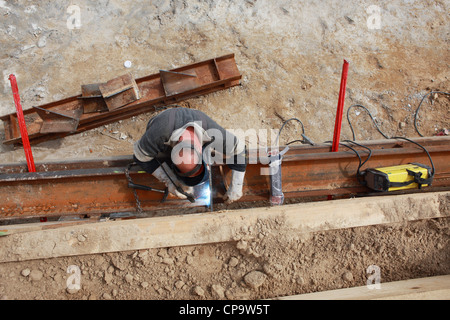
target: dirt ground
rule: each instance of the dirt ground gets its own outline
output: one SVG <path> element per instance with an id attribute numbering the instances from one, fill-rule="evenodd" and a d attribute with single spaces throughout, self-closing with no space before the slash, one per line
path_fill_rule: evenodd
<path id="1" fill-rule="evenodd" d="M 3 76 L 0 80 L 0 116 L 15 112 L 7 75 L 14 73 L 17 77 L 24 109 L 80 94 L 80 84 L 103 82 L 129 71 L 138 77 L 231 53 L 235 54 L 238 67 L 243 77 L 240 86 L 186 101 L 181 105 L 202 110 L 227 129 L 279 129 L 285 120 L 295 116 L 305 124 L 305 134 L 315 142 L 332 140 L 343 58 L 350 61 L 345 107 L 360 103 L 370 110 L 381 130 L 388 136 L 418 137 L 414 124 L 414 114 L 423 96 L 431 91 L 449 92 L 449 4 L 445 1 L 384 1 L 343 2 L 335 0 L 323 1 L 225 1 L 165 0 L 125 2 L 117 0 L 97 1 L 80 0 L 75 4 L 71 1 L 0 1 L 0 58 Z M 381 267 L 381 281 L 392 281 L 450 273 L 449 219 L 435 219 L 407 224 L 360 228 L 311 234 L 300 239 L 291 236 L 283 222 L 265 221 L 255 230 L 243 230 L 234 243 L 138 251 L 0 264 L 0 297 L 7 299 L 257 299 L 365 285 L 369 265 Z M 150 112 L 80 134 L 32 146 L 36 163 L 57 159 L 78 159 L 132 154 L 132 144 L 144 133 L 147 121 L 156 113 Z M 431 136 L 450 126 L 449 98 L 443 94 L 429 96 L 420 109 L 419 127 L 424 136 Z M 354 108 L 350 114 L 357 140 L 382 139 L 363 109 Z M 0 144 L 0 163 L 25 162 L 25 157 L 22 149 Z M 66 289 L 67 269 L 71 264 L 80 267 L 82 289 L 74 293 Z M 298 124 L 290 123 L 284 130 L 281 143 L 300 138 Z M 344 117 L 341 139 L 352 139 L 350 128 Z M 133 62 L 130 69 L 123 67 L 126 60 Z M 3 127 L 0 123 L 0 141 L 4 139 Z"/>
<path id="2" fill-rule="evenodd" d="M 196 246 L 176 247 L 39 260 L 0 264 L 0 294 L 3 299 L 171 299 L 196 300 L 207 299 L 221 300 L 261 299 L 365 285 L 372 272 L 366 270 L 371 266 L 379 266 L 381 285 L 385 282 L 448 274 L 450 270 L 450 218 L 377 226 L 362 227 L 315 233 L 299 236 L 289 232 L 289 227 L 278 219 L 260 221 L 253 230 L 241 230 L 234 242 Z M 69 290 L 67 283 L 72 274 L 67 271 L 71 265 L 80 269 L 80 290 Z"/>
<path id="3" fill-rule="evenodd" d="M 241 86 L 190 100 L 183 105 L 204 111 L 227 129 L 279 129 L 284 121 L 295 116 L 305 124 L 305 134 L 317 143 L 332 139 L 343 59 L 350 61 L 345 109 L 356 103 L 368 107 L 384 134 L 417 137 L 413 122 L 414 113 L 422 97 L 431 90 L 448 92 L 450 54 L 448 49 L 449 11 L 446 1 L 410 1 L 406 7 L 402 1 L 392 1 L 387 4 L 368 1 L 345 3 L 336 0 L 322 1 L 188 1 L 166 0 L 125 2 L 105 1 L 81 1 L 77 3 L 81 27 L 76 28 L 76 15 L 71 1 L 30 1 L 0 1 L 0 38 L 3 79 L 0 83 L 0 116 L 15 112 L 8 76 L 11 72 L 16 75 L 24 109 L 79 94 L 81 84 L 104 82 L 129 71 L 137 78 L 156 73 L 161 69 L 169 69 L 231 53 L 235 54 L 238 67 L 242 75 Z M 155 114 L 148 113 L 60 140 L 41 143 L 32 149 L 36 163 L 52 159 L 96 157 L 131 154 L 133 143 L 143 134 L 147 120 Z M 423 134 L 429 136 L 449 126 L 448 99 L 439 93 L 432 104 L 428 100 L 421 108 L 419 126 Z M 357 139 L 364 140 L 382 138 L 361 108 L 353 108 L 351 116 Z M 26 161 L 22 150 L 0 144 L 1 162 Z M 284 131 L 281 143 L 299 138 L 300 126 L 292 121 Z M 350 128 L 344 117 L 341 139 L 352 139 Z M 126 60 L 133 62 L 130 69 L 123 67 Z M 378 13 L 368 10 L 373 5 L 378 6 Z M 377 27 L 377 14 L 381 23 Z M 0 140 L 5 137 L 1 129 Z"/>

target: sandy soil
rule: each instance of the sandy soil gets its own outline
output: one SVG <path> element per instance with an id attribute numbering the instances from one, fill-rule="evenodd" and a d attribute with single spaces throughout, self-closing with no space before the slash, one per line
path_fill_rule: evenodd
<path id="1" fill-rule="evenodd" d="M 240 86 L 187 101 L 183 105 L 204 111 L 228 129 L 279 129 L 284 121 L 292 117 L 301 118 L 307 135 L 316 143 L 332 139 L 343 58 L 350 60 L 345 107 L 361 103 L 371 111 L 382 131 L 389 136 L 418 137 L 413 125 L 414 113 L 422 97 L 430 91 L 449 91 L 449 7 L 446 1 L 392 1 L 388 3 L 373 1 L 344 2 L 335 0 L 325 1 L 168 1 L 79 1 L 81 28 L 70 29 L 73 11 L 68 12 L 71 1 L 0 1 L 0 55 L 3 77 L 0 81 L 0 116 L 15 112 L 7 75 L 16 73 L 24 109 L 78 94 L 81 84 L 103 82 L 129 71 L 137 77 L 235 52 L 238 67 L 243 76 Z M 234 243 L 97 255 L 0 264 L 0 297 L 7 299 L 257 299 L 346 287 L 365 285 L 368 265 L 379 265 L 383 282 L 450 273 L 449 219 L 438 219 L 407 224 L 361 228 L 313 234 L 303 240 L 291 236 L 283 222 L 266 221 L 255 230 L 244 230 Z M 135 117 L 62 139 L 42 143 L 32 148 L 36 162 L 67 158 L 74 159 L 131 154 L 133 142 L 140 138 L 153 111 Z M 420 113 L 420 131 L 428 137 L 442 129 L 450 127 L 449 98 L 439 93 L 424 103 Z M 382 139 L 363 110 L 354 108 L 351 115 L 357 139 Z M 81 268 L 82 289 L 74 293 L 66 291 L 67 269 L 71 264 Z M 25 161 L 23 150 L 0 144 L 0 163 Z M 372 5 L 379 5 L 380 29 L 371 29 L 368 8 Z M 293 123 L 284 130 L 281 142 L 299 138 L 299 126 Z M 352 139 L 349 125 L 343 120 L 342 139 Z M 133 62 L 130 70 L 123 67 L 126 60 Z M 5 137 L 0 129 L 0 141 Z"/>
<path id="2" fill-rule="evenodd" d="M 450 54 L 448 50 L 448 5 L 443 1 L 412 1 L 406 7 L 401 0 L 379 5 L 380 29 L 370 29 L 371 15 L 367 11 L 372 2 L 344 3 L 340 1 L 250 1 L 210 2 L 165 0 L 151 2 L 135 1 L 131 4 L 114 1 L 78 2 L 81 28 L 68 29 L 74 21 L 69 11 L 69 1 L 1 2 L 0 43 L 4 79 L 0 83 L 0 116 L 15 111 L 8 79 L 10 73 L 16 73 L 24 109 L 78 94 L 82 84 L 103 82 L 129 71 L 137 77 L 235 52 L 238 67 L 243 77 L 241 86 L 188 101 L 185 105 L 205 111 L 227 129 L 279 129 L 284 120 L 297 116 L 304 124 L 306 135 L 316 142 L 332 140 L 343 58 L 350 61 L 345 107 L 358 103 L 370 109 L 380 127 L 388 136 L 401 135 L 411 137 L 417 136 L 413 124 L 414 113 L 422 97 L 431 90 L 448 91 Z M 51 159 L 96 157 L 132 153 L 132 144 L 144 132 L 146 124 L 153 112 L 78 135 L 39 144 L 33 150 L 37 162 Z M 424 135 L 432 135 L 449 125 L 448 99 L 439 94 L 432 105 L 429 101 L 421 107 L 420 127 Z M 357 139 L 382 139 L 363 110 L 354 108 L 351 115 Z M 25 161 L 23 150 L 0 144 L 1 162 Z M 298 137 L 299 126 L 293 121 L 285 130 L 282 143 Z M 344 118 L 341 139 L 352 139 L 350 128 Z M 126 60 L 133 62 L 130 70 L 123 67 Z"/>
<path id="3" fill-rule="evenodd" d="M 0 264 L 0 296 L 5 299 L 187 299 L 191 300 L 206 299 L 259 299 L 365 285 L 371 274 L 366 269 L 374 265 L 380 268 L 381 285 L 385 282 L 448 274 L 450 270 L 450 218 L 377 226 L 363 227 L 308 234 L 300 237 L 292 233 L 282 220 L 261 220 L 254 229 L 240 230 L 235 242 L 196 246 L 177 247 L 29 261 Z M 68 285 L 72 273 L 67 270 L 71 266 L 77 266 L 81 272 L 80 290 L 69 290 Z"/>

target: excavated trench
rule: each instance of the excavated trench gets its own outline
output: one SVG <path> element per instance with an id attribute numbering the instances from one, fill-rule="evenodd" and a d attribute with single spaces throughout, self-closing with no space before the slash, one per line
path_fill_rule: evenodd
<path id="1" fill-rule="evenodd" d="M 332 137 L 335 119 L 342 60 L 350 60 L 345 106 L 345 111 L 354 103 L 366 106 L 383 134 L 417 139 L 419 130 L 426 138 L 448 130 L 449 95 L 431 94 L 421 105 L 422 98 L 431 91 L 448 92 L 449 52 L 445 46 L 448 36 L 448 5 L 439 1 L 433 3 L 392 1 L 388 4 L 350 3 L 335 0 L 323 2 L 215 1 L 201 2 L 189 1 L 126 2 L 117 1 L 79 1 L 75 6 L 68 2 L 41 1 L 37 3 L 0 1 L 0 56 L 4 81 L 0 83 L 0 117 L 15 112 L 8 77 L 13 72 L 17 77 L 23 108 L 27 109 L 80 94 L 80 84 L 104 82 L 130 71 L 136 78 L 234 52 L 242 79 L 239 86 L 184 101 L 181 105 L 204 111 L 226 129 L 278 130 L 286 120 L 295 117 L 302 120 L 306 135 L 317 144 Z M 3 243 L 0 267 L 0 298 L 5 299 L 170 299 L 211 300 L 262 299 L 366 285 L 371 265 L 379 268 L 382 283 L 450 274 L 450 233 L 448 192 L 444 190 L 415 194 L 421 203 L 415 202 L 413 195 L 392 195 L 387 201 L 376 197 L 348 198 L 358 190 L 334 195 L 335 200 L 301 204 L 312 194 L 287 199 L 280 212 L 269 214 L 267 180 L 260 184 L 255 179 L 254 190 L 258 190 L 247 202 L 226 206 L 216 202 L 216 212 L 197 215 L 189 208 L 181 215 L 154 217 L 164 224 L 146 234 L 143 225 L 130 231 L 127 227 L 140 219 L 96 223 L 119 223 L 119 228 L 91 231 L 93 223 L 69 226 L 63 233 L 49 225 L 48 232 L 34 229 L 0 238 Z M 141 114 L 65 138 L 40 143 L 32 148 L 36 163 L 45 164 L 70 160 L 129 157 L 153 113 Z M 1 214 L 22 215 L 29 199 L 43 201 L 45 188 L 56 203 L 41 206 L 36 218 L 47 216 L 53 206 L 66 205 L 64 212 L 87 214 L 79 203 L 65 203 L 63 194 L 49 191 L 53 185 L 41 182 L 17 183 L 29 197 L 20 199 L 10 190 L 2 189 L 0 204 Z M 367 142 L 382 138 L 364 110 L 353 108 L 349 114 L 357 140 Z M 180 224 L 177 230 L 186 231 L 184 236 L 169 238 L 173 225 L 167 219 L 174 217 L 182 222 L 200 223 L 203 216 L 218 218 L 216 225 L 206 218 L 204 229 L 195 233 L 197 241 L 189 237 L 191 224 Z M 23 149 L 1 143 L 0 148 L 0 165 L 25 162 Z M 333 207 L 340 208 L 334 213 L 344 221 L 356 212 L 367 218 L 376 213 L 375 222 L 333 228 Z M 282 144 L 300 138 L 301 126 L 291 122 L 280 137 Z M 356 156 L 347 149 L 346 156 L 353 159 L 350 166 L 341 168 L 345 172 L 355 174 Z M 353 138 L 350 127 L 343 121 L 341 140 Z M 80 252 L 89 247 L 91 253 L 53 256 L 47 252 Z M 125 195 L 127 207 L 135 209 L 133 194 Z M 324 198 L 336 182 L 331 179 L 320 195 Z M 313 227 L 302 220 L 311 214 L 318 219 Z M 160 199 L 155 196 L 141 195 L 150 204 Z M 96 199 L 86 197 L 84 202 L 95 208 Z M 81 281 L 81 289 L 72 287 L 74 276 Z M 149 241 L 146 248 L 134 246 L 141 240 Z M 0 141 L 5 140 L 4 127 L 0 124 Z M 95 190 L 85 185 L 84 196 Z M 124 61 L 132 61 L 131 68 L 126 68 Z M 394 222 L 386 222 L 395 217 L 405 217 Z M 290 179 L 285 179 L 287 189 L 291 187 Z M 443 182 L 449 177 L 437 175 Z M 322 212 L 312 210 L 323 205 Z M 449 157 L 442 155 L 442 164 Z M 0 231 L 10 226 L 2 224 Z"/>

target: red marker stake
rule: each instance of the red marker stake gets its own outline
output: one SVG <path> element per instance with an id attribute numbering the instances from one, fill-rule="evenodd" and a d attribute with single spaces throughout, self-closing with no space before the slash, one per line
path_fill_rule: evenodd
<path id="1" fill-rule="evenodd" d="M 11 84 L 17 115 L 22 141 L 27 162 L 29 172 L 36 172 L 34 161 L 28 136 L 26 125 L 20 100 L 16 78 L 12 73 L 9 77 Z"/>
<path id="2" fill-rule="evenodd" d="M 340 88 L 338 104 L 336 116 L 334 133 L 332 145 L 332 152 L 339 152 L 339 147 L 341 127 L 343 114 L 343 110 L 345 98 L 345 94 L 346 86 L 348 72 L 349 62 L 344 59 L 343 69 L 342 71 Z M 333 196 L 328 194 L 328 200 L 332 200 Z"/>
<path id="3" fill-rule="evenodd" d="M 344 60 L 343 68 L 342 72 L 340 88 L 338 104 L 336 116 L 334 134 L 332 148 L 332 152 L 339 152 L 339 147 L 341 127 L 343 114 L 343 110 L 345 98 L 345 94 L 347 78 L 349 65 L 348 61 Z"/>

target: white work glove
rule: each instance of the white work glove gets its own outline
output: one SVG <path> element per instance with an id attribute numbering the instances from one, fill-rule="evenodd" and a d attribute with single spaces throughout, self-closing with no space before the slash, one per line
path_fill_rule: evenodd
<path id="1" fill-rule="evenodd" d="M 187 199 L 187 197 L 183 194 L 179 192 L 174 184 L 174 183 L 175 183 L 183 189 L 183 191 L 189 194 L 193 194 L 193 187 L 190 187 L 186 186 L 178 181 L 174 176 L 174 174 L 171 175 L 173 181 L 175 182 L 173 183 L 161 167 L 159 167 L 151 174 L 160 181 L 164 183 L 168 189 L 169 192 L 177 197 L 181 199 Z M 169 170 L 171 169 L 167 169 L 165 170 Z"/>
<path id="2" fill-rule="evenodd" d="M 244 181 L 245 173 L 246 172 L 243 172 L 232 170 L 231 181 L 231 183 L 225 195 L 224 196 L 225 203 L 229 204 L 241 198 L 242 196 L 242 190 Z"/>

